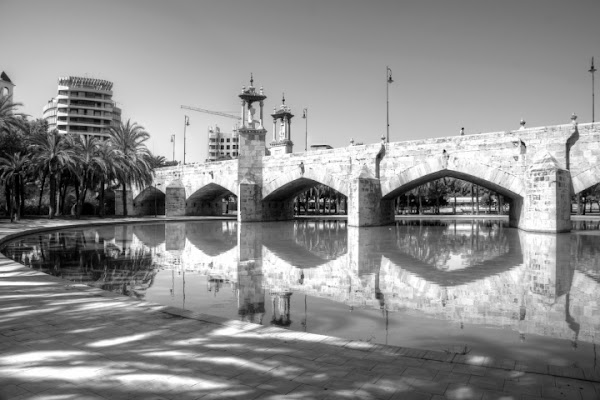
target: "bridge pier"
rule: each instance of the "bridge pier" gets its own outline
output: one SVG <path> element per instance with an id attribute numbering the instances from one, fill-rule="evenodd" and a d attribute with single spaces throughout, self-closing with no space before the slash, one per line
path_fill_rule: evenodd
<path id="1" fill-rule="evenodd" d="M 182 216 L 186 215 L 186 193 L 185 188 L 181 181 L 177 180 L 167 186 L 166 190 L 165 207 L 165 214 L 167 217 L 178 216 Z"/>
<path id="2" fill-rule="evenodd" d="M 394 200 L 382 199 L 382 193 L 380 180 L 369 176 L 367 172 L 363 171 L 358 177 L 350 182 L 350 187 L 348 199 L 348 225 L 357 227 L 366 226 L 376 226 L 389 224 L 394 222 L 395 217 L 394 212 Z"/>
<path id="3" fill-rule="evenodd" d="M 123 191 L 120 187 L 119 189 L 115 189 L 115 216 L 124 216 L 123 201 Z M 126 199 L 127 215 L 134 215 L 134 206 L 133 195 L 132 190 L 128 189 L 126 192 Z"/>
<path id="4" fill-rule="evenodd" d="M 570 218 L 571 204 L 570 190 L 571 184 L 569 171 L 561 168 L 557 160 L 547 152 L 533 160 L 525 175 L 525 196 L 521 203 L 511 204 L 510 225 L 527 231 L 561 233 L 571 231 L 571 222 Z"/>

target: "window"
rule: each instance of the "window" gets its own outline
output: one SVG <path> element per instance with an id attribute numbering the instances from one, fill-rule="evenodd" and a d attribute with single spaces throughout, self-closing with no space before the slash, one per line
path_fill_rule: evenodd
<path id="1" fill-rule="evenodd" d="M 222 145 L 220 146 L 221 150 L 224 150 L 224 145 Z"/>
<path id="2" fill-rule="evenodd" d="M 220 142 L 223 143 L 224 143 L 224 138 L 221 138 Z"/>
<path id="3" fill-rule="evenodd" d="M 226 142 L 227 141 L 228 144 L 230 142 L 230 138 L 227 138 Z"/>
<path id="4" fill-rule="evenodd" d="M 228 150 L 230 150 L 230 145 L 227 145 L 226 148 Z"/>

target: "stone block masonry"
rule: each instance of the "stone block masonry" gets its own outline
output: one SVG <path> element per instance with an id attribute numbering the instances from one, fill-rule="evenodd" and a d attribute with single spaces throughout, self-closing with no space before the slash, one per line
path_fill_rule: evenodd
<path id="1" fill-rule="evenodd" d="M 165 168 L 157 171 L 154 185 L 159 191 L 152 191 L 148 188 L 132 188 L 133 202 L 152 193 L 165 193 L 166 215 L 219 214 L 215 200 L 230 195 L 238 196 L 238 220 L 243 221 L 273 221 L 293 218 L 293 199 L 308 188 L 318 184 L 327 185 L 348 198 L 348 222 L 350 226 L 369 226 L 393 223 L 393 201 L 397 196 L 427 182 L 447 176 L 458 178 L 490 189 L 504 196 L 510 205 L 510 225 L 531 231 L 561 232 L 570 230 L 570 196 L 600 182 L 600 123 L 578 125 L 574 119 L 571 124 L 480 134 L 391 143 L 379 143 L 303 153 L 266 155 L 265 130 L 261 127 L 244 127 L 239 130 L 239 159 Z M 177 181 L 182 188 L 175 190 L 169 186 Z M 204 201 L 206 206 L 189 206 L 195 202 Z"/>

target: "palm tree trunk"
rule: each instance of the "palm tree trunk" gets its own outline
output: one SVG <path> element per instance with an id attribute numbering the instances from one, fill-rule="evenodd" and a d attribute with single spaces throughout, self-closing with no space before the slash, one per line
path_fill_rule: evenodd
<path id="1" fill-rule="evenodd" d="M 25 213 L 25 197 L 26 199 L 25 192 L 25 185 L 24 180 L 21 176 L 20 179 L 20 205 L 19 203 L 20 214 L 22 217 Z"/>
<path id="2" fill-rule="evenodd" d="M 75 203 L 75 213 L 76 219 L 79 219 L 80 218 L 81 210 L 81 205 L 80 207 L 81 199 L 81 189 L 79 185 L 75 185 L 74 189 L 75 189 L 76 202 Z"/>
<path id="3" fill-rule="evenodd" d="M 20 206 L 20 193 L 21 195 L 20 180 L 18 174 L 14 179 L 14 185 L 13 189 L 14 193 L 13 192 L 14 200 L 14 209 L 13 209 L 15 216 L 14 220 L 17 222 L 21 221 L 20 220 L 21 213 Z"/>
<path id="4" fill-rule="evenodd" d="M 56 178 L 55 176 L 51 174 L 50 177 L 50 189 L 49 210 L 49 219 L 53 219 L 55 215 L 56 209 Z"/>
<path id="5" fill-rule="evenodd" d="M 100 217 L 104 219 L 105 213 L 105 187 L 104 178 L 101 179 L 100 188 Z"/>
<path id="6" fill-rule="evenodd" d="M 128 213 L 127 212 L 127 204 L 126 185 L 124 181 L 122 184 L 122 198 L 123 212 L 123 216 L 127 217 Z"/>
<path id="7" fill-rule="evenodd" d="M 44 169 L 44 170 L 40 187 L 39 197 L 38 206 L 38 214 L 41 214 L 41 210 L 42 200 L 45 182 L 48 174 L 46 169 Z"/>
<path id="8" fill-rule="evenodd" d="M 13 194 L 11 189 L 12 183 L 13 182 L 6 182 L 5 189 L 5 195 L 7 203 L 8 213 L 10 217 L 10 221 L 14 223 L 14 207 Z"/>

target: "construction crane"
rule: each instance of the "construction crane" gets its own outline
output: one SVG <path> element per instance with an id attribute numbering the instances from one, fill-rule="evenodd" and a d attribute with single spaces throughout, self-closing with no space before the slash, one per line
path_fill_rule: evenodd
<path id="1" fill-rule="evenodd" d="M 237 115 L 230 114 L 222 112 L 209 110 L 205 109 L 181 105 L 181 108 L 204 113 L 230 118 L 241 120 L 241 117 Z"/>

